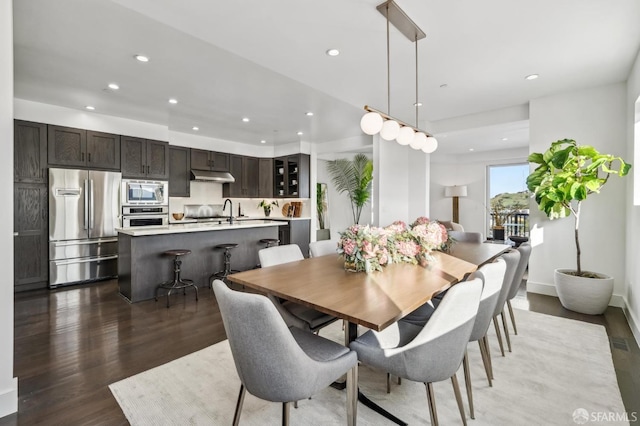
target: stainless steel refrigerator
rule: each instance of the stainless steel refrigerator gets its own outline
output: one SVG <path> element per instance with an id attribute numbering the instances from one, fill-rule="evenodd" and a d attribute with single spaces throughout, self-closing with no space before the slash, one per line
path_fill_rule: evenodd
<path id="1" fill-rule="evenodd" d="M 117 172 L 49 168 L 49 287 L 54 288 L 59 286 L 108 278 L 117 276 L 117 261 L 118 243 L 115 228 L 119 226 L 120 205 L 119 198 L 121 173 Z"/>

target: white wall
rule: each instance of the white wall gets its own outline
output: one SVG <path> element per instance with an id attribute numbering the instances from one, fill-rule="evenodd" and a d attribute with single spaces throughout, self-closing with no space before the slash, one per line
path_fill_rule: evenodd
<path id="1" fill-rule="evenodd" d="M 430 195 L 430 218 L 438 220 L 452 220 L 452 199 L 444 196 L 445 187 L 455 185 L 468 185 L 467 197 L 459 197 L 459 220 L 465 231 L 476 232 L 482 232 L 484 236 L 488 236 L 488 212 L 486 208 L 487 198 L 487 167 L 493 165 L 522 163 L 527 161 L 528 148 L 472 153 L 452 157 L 432 155 Z"/>
<path id="2" fill-rule="evenodd" d="M 566 138 L 575 139 L 579 144 L 592 145 L 601 152 L 626 157 L 626 101 L 625 84 L 621 83 L 565 93 L 532 100 L 530 104 L 530 152 L 544 152 L 554 140 Z M 581 257 L 583 269 L 607 274 L 615 278 L 613 303 L 621 307 L 624 288 L 626 251 L 625 246 L 627 232 L 625 212 L 626 198 L 626 185 L 632 181 L 628 178 L 622 179 L 612 176 L 601 193 L 592 196 L 583 203 L 580 228 Z M 550 221 L 533 205 L 531 209 L 531 240 L 533 248 L 530 261 L 528 290 L 551 294 L 556 294 L 553 282 L 553 271 L 557 268 L 575 268 L 574 222 L 572 218 Z"/>
<path id="3" fill-rule="evenodd" d="M 640 96 L 640 54 L 639 52 L 627 83 L 626 105 L 627 129 L 626 142 L 627 140 L 626 159 L 635 159 L 631 172 L 631 176 L 627 178 L 626 229 L 626 234 L 630 236 L 626 241 L 626 275 L 624 283 L 623 295 L 627 306 L 626 314 L 637 341 L 640 343 L 640 261 L 640 238 L 640 206 L 634 203 L 634 193 L 640 193 L 640 173 L 638 169 L 640 165 L 640 134 L 634 132 L 634 127 L 640 132 L 640 126 L 633 123 L 640 122 L 640 116 L 636 110 L 635 104 Z"/>
<path id="4" fill-rule="evenodd" d="M 3 278 L 0 283 L 0 418 L 17 411 L 18 393 L 18 387 L 17 378 L 13 378 L 14 322 L 14 277 L 13 236 L 13 46 L 12 1 L 1 1 L 0 6 L 0 138 L 3 148 L 3 154 L 0 158 L 0 181 L 5 183 L 0 186 L 0 197 L 3 201 L 3 209 L 0 209 L 0 245 L 4 247 L 3 254 L 0 258 L 0 268 L 3 272 Z"/>

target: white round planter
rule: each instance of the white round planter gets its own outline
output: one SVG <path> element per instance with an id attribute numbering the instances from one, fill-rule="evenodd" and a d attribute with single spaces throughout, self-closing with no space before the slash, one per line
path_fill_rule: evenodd
<path id="1" fill-rule="evenodd" d="M 570 269 L 556 269 L 554 272 L 554 279 L 558 296 L 563 306 L 567 309 L 581 313 L 595 315 L 604 313 L 608 305 L 612 295 L 614 282 L 613 278 L 603 274 L 595 273 L 600 278 L 588 278 L 569 275 L 562 272 L 574 271 Z"/>

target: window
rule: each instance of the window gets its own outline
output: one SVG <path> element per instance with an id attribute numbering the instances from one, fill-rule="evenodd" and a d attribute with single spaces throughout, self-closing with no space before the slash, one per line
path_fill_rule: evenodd
<path id="1" fill-rule="evenodd" d="M 526 179 L 529 173 L 529 163 L 488 166 L 488 192 L 489 196 L 486 204 L 489 211 L 488 224 L 489 235 L 495 239 L 502 240 L 507 239 L 512 235 L 529 237 L 529 193 L 526 186 Z"/>

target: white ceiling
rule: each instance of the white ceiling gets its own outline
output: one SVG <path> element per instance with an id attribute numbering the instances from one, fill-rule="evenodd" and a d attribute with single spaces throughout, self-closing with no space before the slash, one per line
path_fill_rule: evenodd
<path id="1" fill-rule="evenodd" d="M 15 97 L 79 109 L 94 104 L 96 112 L 166 125 L 173 131 L 192 133 L 191 127 L 199 126 L 201 135 L 256 145 L 263 138 L 273 145 L 302 140 L 319 143 L 360 135 L 359 122 L 365 104 L 386 111 L 386 19 L 374 7 L 383 0 L 245 0 L 223 1 L 197 0 L 14 0 Z M 529 2 L 509 0 L 396 0 L 404 10 L 428 36 L 419 43 L 419 89 L 421 126 L 460 116 L 525 104 L 531 99 L 561 91 L 625 81 L 640 45 L 640 0 L 542 0 Z M 415 45 L 391 27 L 391 114 L 404 121 L 415 123 Z M 522 122 L 440 135 L 440 148 L 449 153 L 487 150 L 527 145 L 528 126 Z M 138 52 L 152 57 L 145 65 L 132 58 Z M 342 54 L 329 58 L 324 51 L 337 47 Z M 122 89 L 114 92 L 105 88 L 109 82 L 117 82 Z M 525 75 L 539 73 L 541 78 L 527 82 Z M 170 96 L 178 99 L 178 105 L 168 105 Z M 314 117 L 306 117 L 305 111 L 314 111 Z M 247 124 L 240 120 L 245 116 L 252 120 Z"/>

